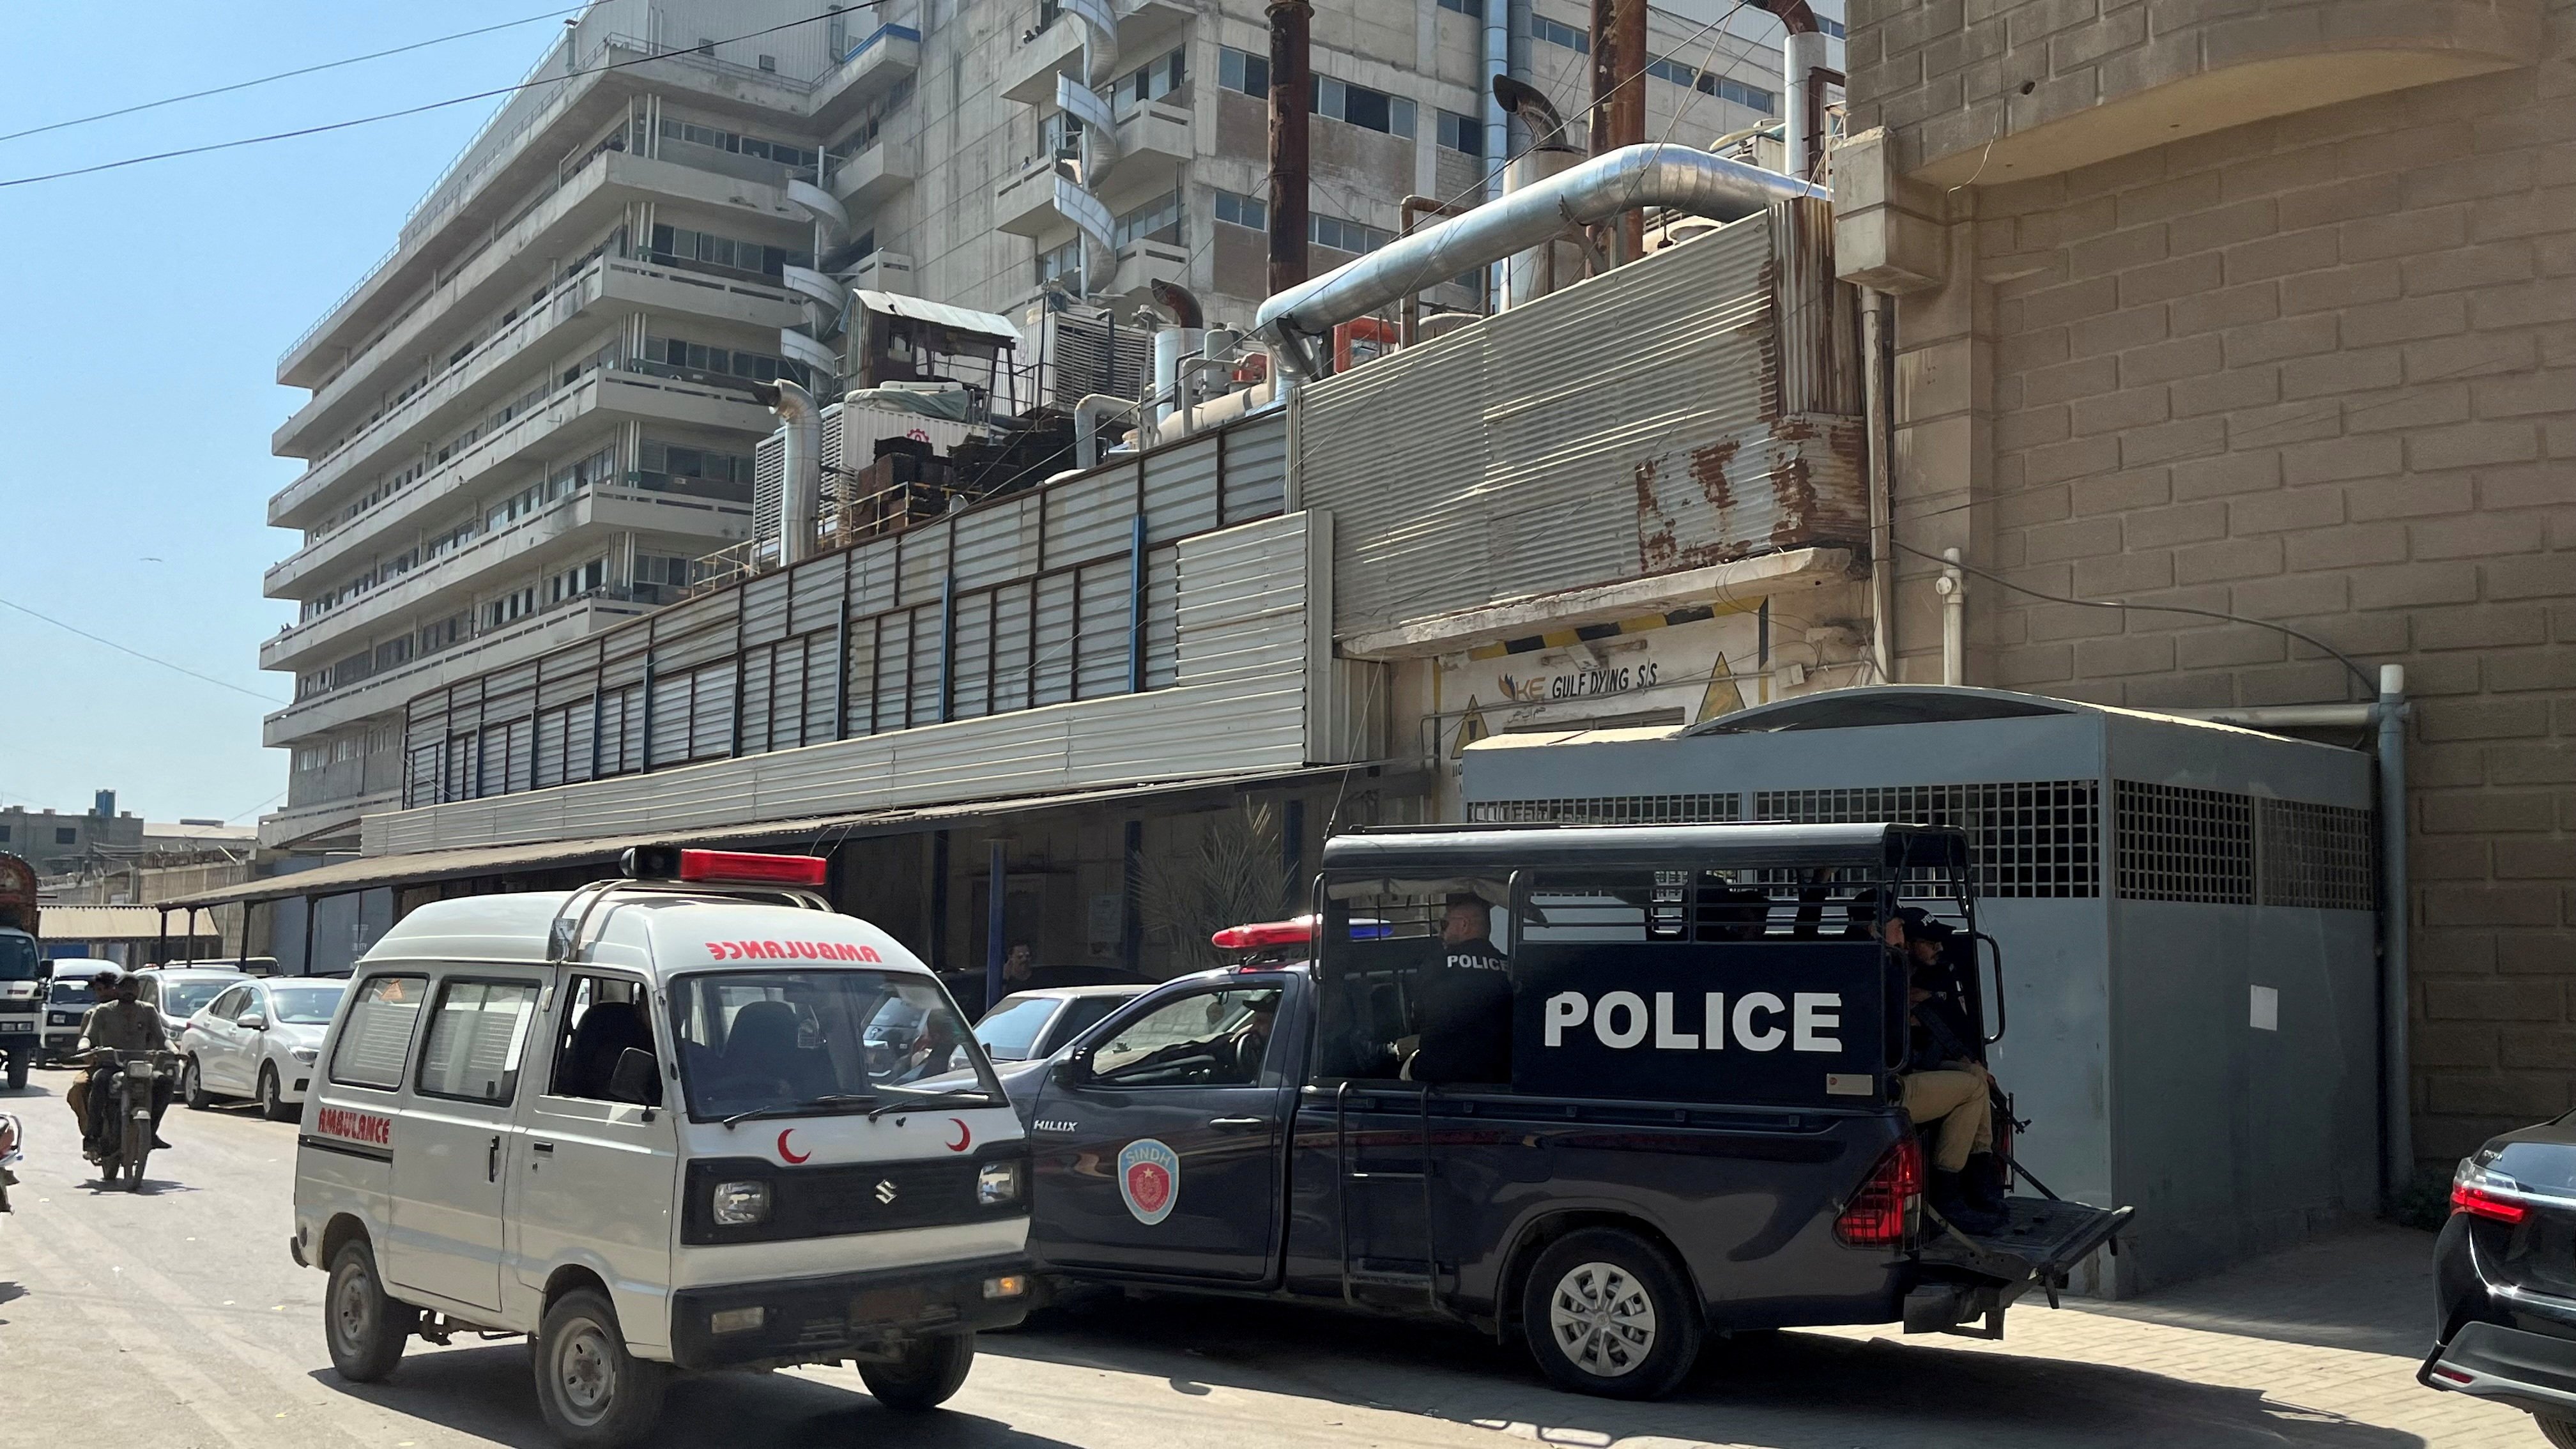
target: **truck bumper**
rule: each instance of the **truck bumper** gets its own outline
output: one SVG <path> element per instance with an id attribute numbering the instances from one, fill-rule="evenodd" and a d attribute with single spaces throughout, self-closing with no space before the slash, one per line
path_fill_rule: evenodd
<path id="1" fill-rule="evenodd" d="M 688 1370 L 832 1360 L 865 1354 L 890 1340 L 1010 1326 L 1026 1315 L 1034 1274 L 1028 1258 L 1015 1255 L 930 1265 L 920 1268 L 682 1289 L 671 1297 L 671 1343 L 674 1364 Z"/>

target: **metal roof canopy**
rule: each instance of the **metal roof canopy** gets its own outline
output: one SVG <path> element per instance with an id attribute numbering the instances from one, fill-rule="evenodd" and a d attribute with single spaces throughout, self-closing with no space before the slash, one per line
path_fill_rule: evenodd
<path id="1" fill-rule="evenodd" d="M 1446 876 L 1522 867 L 1583 868 L 1622 866 L 1653 866 L 1711 869 L 1775 866 L 1856 866 L 1879 869 L 1965 867 L 1970 851 L 1965 833 L 1955 828 L 1874 824 L 1701 824 L 1657 826 L 1400 827 L 1335 836 L 1325 842 L 1323 871 Z"/>
<path id="2" fill-rule="evenodd" d="M 42 905 L 42 939 L 48 943 L 126 942 L 158 939 L 163 934 L 161 910 L 151 905 L 62 905 L 47 903 Z M 220 933 L 210 930 L 198 932 L 198 939 L 214 938 Z"/>
<path id="3" fill-rule="evenodd" d="M 173 899 L 143 910 L 182 910 L 235 902 L 340 894 L 385 886 L 422 883 L 612 860 L 632 846 L 740 843 L 812 835 L 816 847 L 867 836 L 907 833 L 997 815 L 1086 806 L 1215 788 L 1276 785 L 1362 773 L 1374 777 L 1387 767 L 1365 763 L 1317 767 L 1285 772 L 1251 772 L 1068 793 L 840 814 L 715 828 L 366 857 Z"/>
<path id="4" fill-rule="evenodd" d="M 1017 330 L 1008 319 L 996 314 L 886 292 L 862 290 L 853 295 L 866 310 L 913 319 L 956 332 L 982 337 L 1016 350 L 1020 338 Z"/>

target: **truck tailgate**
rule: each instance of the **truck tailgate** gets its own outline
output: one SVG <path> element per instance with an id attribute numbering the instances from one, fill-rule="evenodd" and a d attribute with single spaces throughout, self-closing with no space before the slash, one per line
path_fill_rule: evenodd
<path id="1" fill-rule="evenodd" d="M 2011 1284 L 2052 1284 L 2118 1232 L 2133 1214 L 2133 1208 L 2104 1209 L 2076 1202 L 2042 1198 L 2014 1197 L 2006 1199 L 2006 1223 L 1994 1233 L 1971 1236 L 1949 1227 L 1920 1250 L 1920 1261 L 1927 1266 L 1956 1268 Z"/>

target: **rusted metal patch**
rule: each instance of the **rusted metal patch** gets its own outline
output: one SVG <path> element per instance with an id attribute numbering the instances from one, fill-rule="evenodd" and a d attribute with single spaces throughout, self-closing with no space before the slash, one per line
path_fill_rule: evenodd
<path id="1" fill-rule="evenodd" d="M 1656 573 L 1728 562 L 1755 554 L 1809 546 L 1853 546 L 1867 536 L 1867 508 L 1860 460 L 1864 451 L 1859 421 L 1842 417 L 1797 415 L 1639 461 L 1632 476 L 1638 512 L 1638 561 L 1641 572 Z"/>

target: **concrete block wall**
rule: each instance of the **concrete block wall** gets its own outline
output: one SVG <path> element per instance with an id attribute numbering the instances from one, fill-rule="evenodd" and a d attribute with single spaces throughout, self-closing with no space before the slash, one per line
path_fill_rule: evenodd
<path id="1" fill-rule="evenodd" d="M 1897 541 L 1932 552 L 1949 545 L 2022 587 L 2073 597 L 2177 604 L 2278 620 L 2324 639 L 2362 663 L 2403 662 L 2418 703 L 2413 723 L 2414 1101 L 2419 1159 L 2443 1166 L 2492 1132 L 2576 1108 L 2576 0 L 2549 0 L 2547 47 L 2516 68 L 2316 108 L 2131 152 L 2058 175 L 1949 191 L 1951 278 L 1899 301 Z M 1971 681 L 2146 708 L 2320 702 L 2362 697 L 2337 663 L 2272 631 L 2204 619 L 2053 604 L 1970 578 Z M 1937 678 L 1938 608 L 1923 558 L 1905 555 L 1897 632 L 1905 678 Z M 1967 4 L 2006 23 L 2066 6 Z"/>

